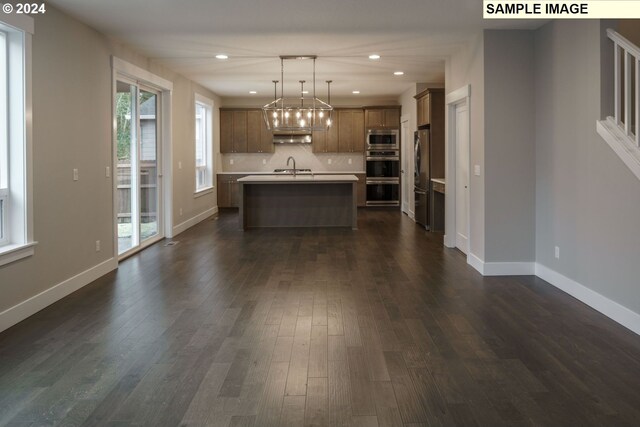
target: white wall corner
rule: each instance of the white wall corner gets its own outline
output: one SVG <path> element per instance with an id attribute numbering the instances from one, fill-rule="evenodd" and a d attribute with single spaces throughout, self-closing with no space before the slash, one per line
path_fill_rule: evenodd
<path id="1" fill-rule="evenodd" d="M 467 263 L 477 270 L 480 274 L 484 275 L 484 265 L 485 265 L 484 261 L 471 252 L 469 252 L 467 256 Z"/>
<path id="2" fill-rule="evenodd" d="M 0 333 L 36 313 L 81 288 L 114 270 L 118 267 L 117 259 L 111 258 L 52 287 L 0 313 Z"/>
<path id="3" fill-rule="evenodd" d="M 571 279 L 539 263 L 535 263 L 535 274 L 540 278 L 577 299 L 635 333 L 640 335 L 640 314 L 633 311 Z"/>
<path id="4" fill-rule="evenodd" d="M 183 232 L 201 222 L 205 220 L 218 212 L 218 207 L 216 206 L 209 209 L 173 227 L 173 237 Z"/>
<path id="5" fill-rule="evenodd" d="M 467 262 L 481 274 L 484 276 L 514 276 L 535 275 L 535 262 L 485 262 L 472 253 L 469 253 L 467 257 Z"/>
<path id="6" fill-rule="evenodd" d="M 640 178 L 640 148 L 635 143 L 632 138 L 625 134 L 615 122 L 611 116 L 605 120 L 597 121 L 597 132 L 607 143 L 611 148 L 639 180 Z"/>

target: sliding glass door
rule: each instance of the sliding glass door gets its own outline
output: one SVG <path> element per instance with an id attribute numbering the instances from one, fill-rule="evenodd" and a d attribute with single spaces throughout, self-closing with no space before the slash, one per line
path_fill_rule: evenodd
<path id="1" fill-rule="evenodd" d="M 159 93 L 134 82 L 119 78 L 116 84 L 115 102 L 116 138 L 116 190 L 118 255 L 125 256 L 134 252 L 161 237 L 161 198 L 159 126 Z"/>

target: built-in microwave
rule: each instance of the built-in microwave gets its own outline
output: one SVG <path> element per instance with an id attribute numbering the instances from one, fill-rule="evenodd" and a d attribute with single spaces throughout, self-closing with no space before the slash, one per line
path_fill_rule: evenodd
<path id="1" fill-rule="evenodd" d="M 387 150 L 399 150 L 399 131 L 396 129 L 391 130 L 369 129 L 366 136 L 367 150 L 378 150 L 382 149 Z"/>

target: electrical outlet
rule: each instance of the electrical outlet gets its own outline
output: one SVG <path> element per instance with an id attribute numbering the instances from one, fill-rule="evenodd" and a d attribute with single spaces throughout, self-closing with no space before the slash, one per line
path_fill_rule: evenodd
<path id="1" fill-rule="evenodd" d="M 557 246 L 555 246 L 555 258 L 558 259 L 560 258 L 560 248 Z"/>
<path id="2" fill-rule="evenodd" d="M 100 240 L 96 240 L 95 244 L 96 252 L 99 252 L 101 249 L 101 242 Z"/>
<path id="3" fill-rule="evenodd" d="M 262 159 L 262 164 L 264 165 L 268 164 L 267 163 L 266 159 Z"/>
<path id="4" fill-rule="evenodd" d="M 476 176 L 480 176 L 481 172 L 480 165 L 474 165 L 474 175 Z"/>
<path id="5" fill-rule="evenodd" d="M 178 169 L 181 170 L 182 168 L 182 162 L 180 161 L 178 161 Z"/>
<path id="6" fill-rule="evenodd" d="M 350 157 L 348 160 L 348 164 L 351 165 L 352 164 L 352 160 Z"/>
<path id="7" fill-rule="evenodd" d="M 78 181 L 79 179 L 79 172 L 77 168 L 74 168 L 73 171 L 73 181 Z"/>
<path id="8" fill-rule="evenodd" d="M 182 216 L 183 214 L 183 210 L 181 207 L 179 210 L 179 215 Z"/>
<path id="9" fill-rule="evenodd" d="M 108 165 L 105 170 L 105 175 L 106 177 L 110 177 L 110 168 Z"/>
<path id="10" fill-rule="evenodd" d="M 234 159 L 229 159 L 229 164 L 232 165 L 234 164 Z"/>
<path id="11" fill-rule="evenodd" d="M 330 157 L 327 161 L 330 166 L 332 164 L 332 160 Z"/>

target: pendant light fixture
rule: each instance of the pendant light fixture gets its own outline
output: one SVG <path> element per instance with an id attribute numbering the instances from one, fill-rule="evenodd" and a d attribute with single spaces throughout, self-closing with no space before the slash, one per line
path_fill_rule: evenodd
<path id="1" fill-rule="evenodd" d="M 297 132 L 307 132 L 327 129 L 331 124 L 331 116 L 332 106 L 316 97 L 315 78 L 315 64 L 317 56 L 313 55 L 305 56 L 280 56 L 281 64 L 281 81 L 273 80 L 274 86 L 274 101 L 263 106 L 263 116 L 268 129 L 278 132 L 286 131 Z M 313 62 L 313 92 L 311 100 L 305 100 L 304 93 L 305 80 L 300 80 L 300 98 L 284 98 L 284 60 L 302 60 L 310 58 Z M 277 86 L 280 82 L 280 98 L 277 97 Z M 327 81 L 328 87 L 332 81 Z"/>

